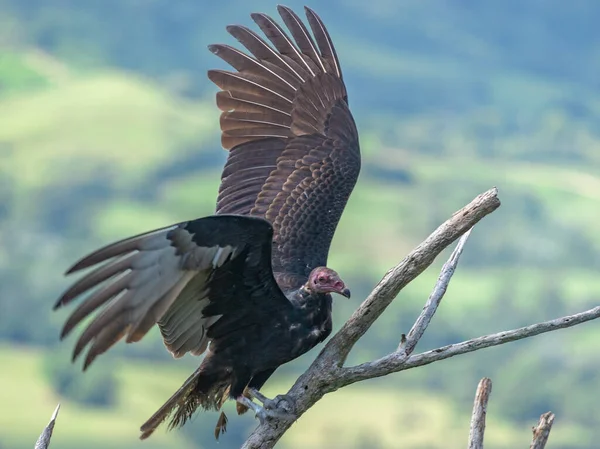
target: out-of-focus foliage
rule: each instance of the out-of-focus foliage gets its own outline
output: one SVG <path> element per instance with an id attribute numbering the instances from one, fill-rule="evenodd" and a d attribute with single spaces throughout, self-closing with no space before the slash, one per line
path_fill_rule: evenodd
<path id="1" fill-rule="evenodd" d="M 86 376 L 80 375 L 80 367 L 72 364 L 66 364 L 65 360 L 68 356 L 68 350 L 47 352 L 43 361 L 43 369 L 45 377 L 55 393 L 61 397 L 90 407 L 96 407 L 109 408 L 115 405 L 117 398 L 117 381 L 115 375 L 115 366 L 110 359 L 106 360 L 99 369 L 93 370 Z"/>
<path id="2" fill-rule="evenodd" d="M 312 5 L 326 22 L 338 48 L 351 103 L 359 126 L 364 157 L 363 173 L 336 235 L 329 262 L 353 288 L 353 301 L 335 300 L 335 325 L 339 327 L 383 273 L 443 220 L 478 193 L 496 184 L 504 206 L 475 229 L 443 305 L 418 349 L 424 349 L 581 310 L 596 305 L 600 292 L 600 207 L 600 143 L 598 82 L 600 45 L 600 2 L 512 1 L 497 2 L 412 0 L 336 0 Z M 218 110 L 213 104 L 215 88 L 206 80 L 205 69 L 224 65 L 205 49 L 210 42 L 233 42 L 223 28 L 229 23 L 251 24 L 250 11 L 276 12 L 271 1 L 123 0 L 60 1 L 0 0 L 0 331 L 5 345 L 0 352 L 0 403 L 12 405 L 0 412 L 0 445 L 13 448 L 30 447 L 58 400 L 65 401 L 54 440 L 57 447 L 138 447 L 136 429 L 181 384 L 198 360 L 172 361 L 155 332 L 138 345 L 118 345 L 84 375 L 69 366 L 70 336 L 58 350 L 54 349 L 65 313 L 51 313 L 53 302 L 68 283 L 61 275 L 78 257 L 112 240 L 213 212 L 224 153 L 219 147 Z M 477 353 L 353 387 L 328 397 L 298 423 L 282 443 L 283 447 L 445 447 L 464 444 L 473 392 L 480 377 L 490 376 L 494 381 L 486 442 L 491 448 L 524 445 L 539 414 L 550 409 L 558 416 L 551 438 L 553 447 L 592 448 L 600 438 L 598 395 L 598 330 L 595 322 L 575 329 Z M 371 359 L 394 349 L 401 333 L 408 330 L 435 281 L 441 261 L 406 289 L 356 348 L 349 363 Z M 214 447 L 211 436 L 216 414 L 200 415 L 183 430 L 166 436 L 162 431 L 143 444 L 146 449 Z M 269 394 L 279 394 L 316 353 L 312 353 L 280 369 L 267 386 Z M 254 422 L 251 417 L 237 418 L 229 405 L 231 421 L 219 447 L 236 447 Z M 81 406 L 103 388 L 100 399 L 113 397 L 109 408 Z M 288 4 L 299 11 L 302 2 L 294 0 Z"/>

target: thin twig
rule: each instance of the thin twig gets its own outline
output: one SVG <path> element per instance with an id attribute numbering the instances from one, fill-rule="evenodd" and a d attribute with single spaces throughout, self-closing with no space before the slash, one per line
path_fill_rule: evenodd
<path id="1" fill-rule="evenodd" d="M 344 368 L 340 374 L 341 378 L 338 387 L 364 380 L 387 375 L 391 373 L 425 365 L 459 355 L 468 353 L 545 333 L 571 327 L 600 317 L 600 306 L 587 310 L 587 311 L 516 329 L 480 337 L 454 344 L 449 345 L 411 356 L 403 360 L 402 355 L 396 352 L 375 361 L 348 368 Z"/>
<path id="2" fill-rule="evenodd" d="M 421 313 L 406 337 L 406 340 L 400 344 L 399 350 L 408 356 L 413 352 L 418 342 L 427 328 L 446 292 L 448 286 L 457 266 L 465 244 L 470 235 L 472 228 L 459 239 L 456 247 L 447 261 L 443 266 L 438 280 Z"/>
<path id="3" fill-rule="evenodd" d="M 544 449 L 547 442 L 554 421 L 555 415 L 551 412 L 547 412 L 540 417 L 537 427 L 533 427 L 533 439 L 529 449 Z"/>
<path id="4" fill-rule="evenodd" d="M 60 404 L 58 404 L 53 413 L 50 421 L 48 425 L 44 429 L 37 441 L 35 445 L 34 449 L 47 449 L 49 446 L 58 413 L 60 408 Z"/>
<path id="5" fill-rule="evenodd" d="M 476 392 L 470 426 L 468 449 L 483 449 L 483 445 L 488 401 L 492 390 L 492 381 L 488 378 L 483 378 L 479 383 Z"/>

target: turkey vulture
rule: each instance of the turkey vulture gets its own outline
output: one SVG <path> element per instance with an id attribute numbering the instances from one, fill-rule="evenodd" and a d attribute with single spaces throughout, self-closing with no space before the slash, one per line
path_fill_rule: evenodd
<path id="1" fill-rule="evenodd" d="M 157 323 L 167 348 L 176 357 L 206 354 L 199 367 L 182 386 L 141 428 L 141 439 L 148 437 L 164 420 L 171 416 L 171 427 L 183 425 L 198 408 L 219 411 L 226 398 L 237 400 L 240 413 L 252 407 L 261 418 L 270 415 L 251 400 L 270 401 L 258 392 L 277 367 L 301 355 L 325 339 L 332 331 L 332 292 L 350 298 L 350 292 L 335 271 L 326 267 L 331 240 L 360 171 L 360 153 L 356 125 L 349 109 L 346 90 L 336 52 L 323 22 L 310 8 L 304 8 L 312 34 L 296 14 L 285 6 L 277 9 L 292 37 L 268 15 L 257 13 L 250 15 L 271 44 L 245 26 L 229 26 L 226 30 L 246 48 L 248 54 L 225 44 L 209 45 L 209 50 L 232 66 L 236 71 L 210 70 L 207 77 L 220 88 L 215 98 L 221 113 L 222 146 L 229 152 L 221 179 L 215 215 L 176 224 L 113 243 L 86 256 L 69 269 L 67 274 L 96 267 L 72 285 L 59 299 L 54 308 L 65 306 L 88 292 L 87 296 L 68 318 L 62 330 L 61 339 L 100 308 L 75 344 L 73 361 L 87 348 L 83 370 L 118 341 L 137 342 Z M 222 414 L 215 434 L 224 428 L 226 417 Z"/>

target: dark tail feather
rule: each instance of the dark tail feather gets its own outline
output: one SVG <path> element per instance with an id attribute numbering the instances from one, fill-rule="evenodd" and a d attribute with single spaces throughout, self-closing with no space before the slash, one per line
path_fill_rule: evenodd
<path id="1" fill-rule="evenodd" d="M 168 418 L 172 416 L 168 429 L 183 426 L 193 415 L 199 406 L 206 410 L 219 410 L 228 396 L 230 381 L 227 375 L 205 373 L 202 366 L 192 374 L 167 402 L 142 425 L 140 439 L 146 439 Z"/>
<path id="2" fill-rule="evenodd" d="M 224 412 L 221 412 L 221 413 L 215 427 L 214 432 L 215 439 L 218 441 L 220 435 L 225 433 L 227 430 L 227 426 L 228 420 Z"/>

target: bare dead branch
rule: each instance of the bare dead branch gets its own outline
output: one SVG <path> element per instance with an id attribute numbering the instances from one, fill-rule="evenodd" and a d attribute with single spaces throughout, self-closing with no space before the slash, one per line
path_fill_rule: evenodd
<path id="1" fill-rule="evenodd" d="M 483 444 L 486 420 L 487 406 L 492 389 L 492 381 L 488 378 L 483 378 L 479 383 L 476 392 L 471 420 L 468 447 L 468 449 L 483 449 Z"/>
<path id="2" fill-rule="evenodd" d="M 450 281 L 454 273 L 466 242 L 470 234 L 472 229 L 471 229 L 462 236 L 447 262 L 444 264 L 437 282 L 422 311 L 407 336 L 401 343 L 398 351 L 403 353 L 407 356 L 413 352 L 418 342 L 424 333 L 443 298 L 445 294 Z"/>
<path id="3" fill-rule="evenodd" d="M 533 439 L 529 449 L 544 449 L 546 444 L 548 440 L 549 434 L 553 424 L 555 416 L 552 412 L 547 412 L 541 416 L 537 426 L 533 428 Z"/>
<path id="4" fill-rule="evenodd" d="M 488 378 L 483 378 L 478 385 L 474 402 L 469 435 L 468 449 L 483 449 L 483 444 L 488 401 L 491 394 L 492 386 L 492 381 Z M 555 415 L 550 412 L 541 415 L 537 426 L 532 428 L 533 434 L 533 439 L 529 449 L 544 449 L 548 439 L 550 431 L 554 421 Z"/>
<path id="5" fill-rule="evenodd" d="M 375 361 L 344 369 L 340 374 L 341 379 L 338 380 L 338 388 L 359 381 L 384 376 L 391 373 L 425 365 L 459 355 L 468 353 L 549 332 L 571 327 L 600 317 L 600 306 L 583 312 L 512 330 L 484 336 L 454 344 L 449 345 L 411 356 L 403 359 L 403 354 L 395 352 Z"/>
<path id="6" fill-rule="evenodd" d="M 452 217 L 435 230 L 429 237 L 416 248 L 401 262 L 389 271 L 334 337 L 332 337 L 319 356 L 320 360 L 327 361 L 329 365 L 341 366 L 356 342 L 370 327 L 389 305 L 402 289 L 429 267 L 441 252 L 482 219 L 500 206 L 497 189 L 493 188 L 476 197 L 471 203 L 454 213 Z"/>
<path id="7" fill-rule="evenodd" d="M 60 408 L 60 404 L 58 404 L 53 413 L 50 421 L 48 425 L 44 429 L 37 441 L 35 445 L 34 449 L 47 449 L 50 444 L 50 440 L 52 435 L 56 420 Z"/>

